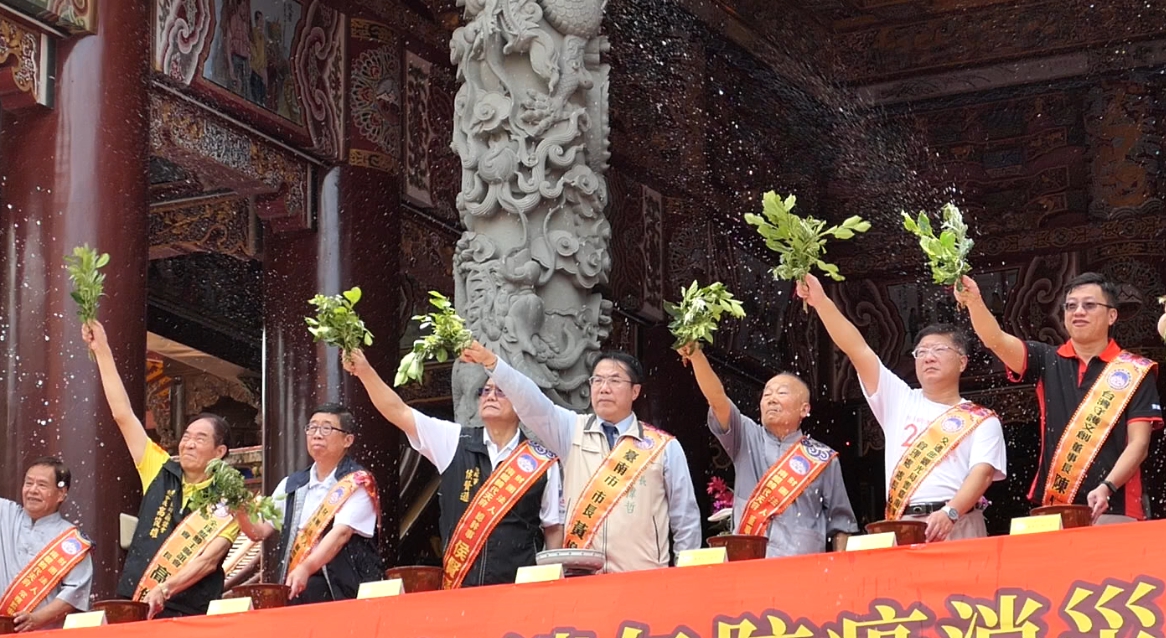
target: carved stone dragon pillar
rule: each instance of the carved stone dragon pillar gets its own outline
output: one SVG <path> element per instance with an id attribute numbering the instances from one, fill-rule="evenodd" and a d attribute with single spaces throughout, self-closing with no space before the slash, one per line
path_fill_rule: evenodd
<path id="1" fill-rule="evenodd" d="M 604 174 L 608 165 L 608 65 L 600 61 L 609 44 L 599 33 L 606 0 L 458 0 L 465 10 L 466 24 L 454 32 L 450 47 L 461 85 L 456 97 L 452 147 L 462 159 L 462 187 L 456 203 L 465 229 L 454 255 L 455 305 L 477 338 L 533 380 L 561 405 L 582 410 L 589 405 L 587 361 L 610 331 L 612 306 L 593 288 L 607 282 L 611 263 L 609 248 L 611 228 L 603 213 L 609 199 Z M 480 367 L 456 364 L 452 391 L 459 423 L 476 417 L 476 390 L 484 379 Z"/>

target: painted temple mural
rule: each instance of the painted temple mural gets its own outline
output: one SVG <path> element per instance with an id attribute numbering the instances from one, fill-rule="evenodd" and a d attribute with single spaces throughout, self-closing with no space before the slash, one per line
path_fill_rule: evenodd
<path id="1" fill-rule="evenodd" d="M 302 124 L 303 119 L 292 69 L 293 41 L 298 33 L 303 10 L 298 0 L 214 0 L 212 9 L 217 23 L 209 44 L 210 52 L 201 72 L 202 77 L 246 100 L 297 124 Z"/>

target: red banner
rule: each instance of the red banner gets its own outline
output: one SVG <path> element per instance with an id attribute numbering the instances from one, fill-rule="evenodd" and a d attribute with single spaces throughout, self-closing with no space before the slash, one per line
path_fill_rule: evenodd
<path id="1" fill-rule="evenodd" d="M 816 555 L 577 578 L 563 582 L 508 585 L 411 594 L 387 599 L 331 603 L 215 617 L 161 620 L 68 632 L 71 638 L 205 638 L 209 636 L 281 637 L 536 638 L 1146 638 L 1163 637 L 1166 520 L 1014 537 L 1003 537 L 849 553 Z"/>

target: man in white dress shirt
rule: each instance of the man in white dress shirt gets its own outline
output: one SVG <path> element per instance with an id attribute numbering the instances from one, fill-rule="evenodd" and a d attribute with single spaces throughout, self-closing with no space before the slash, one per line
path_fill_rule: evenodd
<path id="1" fill-rule="evenodd" d="M 434 464 L 442 476 L 439 491 L 440 531 L 444 548 L 444 588 L 452 588 L 514 582 L 518 567 L 534 565 L 536 552 L 560 547 L 562 536 L 562 517 L 560 511 L 561 476 L 556 458 L 545 449 L 526 439 L 519 427 L 519 420 L 507 395 L 488 380 L 479 388 L 478 413 L 485 427 L 468 427 L 428 416 L 408 406 L 381 378 L 359 349 L 343 362 L 346 369 L 361 381 L 375 406 L 387 420 L 406 434 L 411 446 Z"/>
<path id="2" fill-rule="evenodd" d="M 379 512 L 376 486 L 371 475 L 346 453 L 355 440 L 356 423 L 350 412 L 339 404 L 326 404 L 318 407 L 305 427 L 308 451 L 314 462 L 310 468 L 292 474 L 282 480 L 272 494 L 283 518 L 278 552 L 280 578 L 289 586 L 292 605 L 355 598 L 361 583 L 384 579 L 384 571 L 376 540 Z M 270 522 L 251 522 L 245 514 L 236 513 L 243 533 L 256 540 L 266 539 L 277 531 Z"/>

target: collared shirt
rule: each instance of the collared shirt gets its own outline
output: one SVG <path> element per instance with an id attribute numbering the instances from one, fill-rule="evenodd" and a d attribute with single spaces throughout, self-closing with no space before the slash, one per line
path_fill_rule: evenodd
<path id="1" fill-rule="evenodd" d="M 1029 499 L 1042 499 L 1047 479 L 1047 472 L 1058 443 L 1072 416 L 1105 368 L 1122 350 L 1112 338 L 1105 350 L 1087 364 L 1078 357 L 1071 341 L 1057 347 L 1034 341 L 1026 341 L 1026 368 L 1020 371 L 1007 371 L 1009 379 L 1014 382 L 1035 383 L 1041 411 L 1042 427 L 1040 465 L 1029 493 Z M 1104 481 L 1126 447 L 1128 422 L 1147 421 L 1153 427 L 1161 427 L 1162 419 L 1155 367 L 1139 385 L 1095 457 L 1076 496 L 1076 503 L 1085 505 L 1088 492 Z M 1144 518 L 1140 466 L 1129 481 L 1110 498 L 1112 513 Z"/>
<path id="2" fill-rule="evenodd" d="M 520 418 L 536 439 L 562 459 L 570 452 L 578 414 L 556 404 L 544 394 L 535 383 L 499 358 L 495 369 L 489 373 L 495 382 L 506 394 Z M 674 437 L 666 445 L 662 455 L 665 496 L 668 506 L 674 553 L 685 550 L 699 548 L 701 544 L 701 528 L 700 515 L 684 451 Z M 631 430 L 635 422 L 634 414 L 615 424 L 621 436 L 639 437 L 639 433 Z"/>
<path id="3" fill-rule="evenodd" d="M 333 519 L 333 525 L 346 525 L 362 537 L 371 538 L 375 532 L 377 520 L 377 513 L 370 497 L 364 488 L 355 490 L 336 512 Z M 309 481 L 305 488 L 306 492 L 295 524 L 297 533 L 304 526 L 323 502 L 325 497 L 338 482 L 335 469 L 322 480 L 317 477 L 317 467 L 314 462 L 309 471 Z M 287 476 L 277 486 L 273 493 L 273 498 L 276 508 L 280 513 L 278 520 L 282 520 L 286 501 L 286 490 Z"/>
<path id="4" fill-rule="evenodd" d="M 439 473 L 444 473 L 451 463 L 457 447 L 462 428 L 459 424 L 431 417 L 413 409 L 416 437 L 409 437 L 409 443 L 415 450 L 435 465 Z M 560 510 L 562 491 L 561 471 L 557 461 L 546 472 L 547 481 L 540 506 L 540 518 L 543 528 L 551 527 L 563 524 L 563 516 Z M 510 441 L 500 449 L 491 439 L 487 430 L 483 427 L 483 436 L 487 451 L 493 468 L 495 468 L 517 448 L 521 440 L 520 433 L 517 429 Z"/>
<path id="5" fill-rule="evenodd" d="M 5 591 L 20 572 L 53 540 L 74 525 L 61 517 L 59 513 L 50 514 L 34 522 L 19 503 L 0 498 L 0 594 Z M 71 569 L 61 582 L 36 609 L 44 608 L 55 599 L 59 599 L 81 611 L 88 611 L 93 568 L 90 555 Z"/>
<path id="6" fill-rule="evenodd" d="M 825 552 L 827 538 L 839 532 L 853 534 L 858 532 L 857 522 L 848 497 L 837 457 L 835 456 L 818 476 L 781 515 L 771 518 L 767 532 L 768 542 L 766 557 L 773 557 Z M 772 466 L 805 437 L 800 429 L 780 438 L 740 412 L 736 404 L 731 404 L 728 428 L 724 431 L 713 410 L 709 410 L 707 421 L 710 430 L 733 460 L 735 473 L 733 512 L 733 532 L 738 531 L 744 510 L 753 491 Z"/>
<path id="7" fill-rule="evenodd" d="M 937 418 L 953 406 L 932 402 L 925 397 L 921 389 L 913 389 L 881 363 L 877 391 L 872 395 L 864 385 L 862 390 L 875 417 L 884 432 L 885 444 L 884 452 L 885 482 L 888 495 L 892 477 L 902 457 Z M 1003 480 L 1006 476 L 1006 448 L 1000 421 L 994 416 L 986 419 L 944 456 L 922 480 L 910 500 L 911 504 L 945 502 L 954 497 L 975 465 L 985 463 L 994 468 L 993 481 Z"/>

